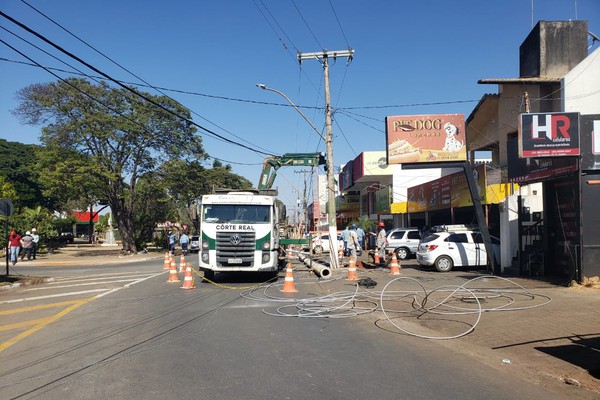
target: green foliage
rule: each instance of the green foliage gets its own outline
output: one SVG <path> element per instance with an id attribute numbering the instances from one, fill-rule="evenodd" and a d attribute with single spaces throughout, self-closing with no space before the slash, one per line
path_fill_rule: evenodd
<path id="1" fill-rule="evenodd" d="M 134 218 L 140 202 L 136 201 L 138 182 L 141 176 L 155 171 L 161 161 L 179 159 L 193 161 L 205 158 L 201 137 L 195 134 L 197 129 L 189 122 L 191 112 L 169 97 L 144 94 L 161 108 L 123 89 L 112 88 L 106 83 L 94 84 L 84 79 L 71 78 L 66 81 L 32 85 L 18 91 L 20 106 L 12 112 L 25 123 L 33 125 L 42 125 L 41 142 L 48 148 L 45 150 L 69 157 L 57 167 L 58 171 L 74 169 L 79 172 L 69 176 L 93 177 L 96 198 L 104 197 L 110 206 L 121 235 L 123 250 L 136 252 L 135 233 L 141 231 Z M 55 181 L 45 189 L 54 192 L 60 189 L 60 182 Z M 47 172 L 51 177 L 60 175 L 46 164 Z M 86 185 L 82 192 L 89 193 L 91 188 Z M 79 157 L 71 157 L 73 152 L 77 152 Z"/>
<path id="2" fill-rule="evenodd" d="M 47 206 L 51 206 L 50 202 L 42 194 L 35 168 L 36 163 L 35 152 L 38 146 L 6 141 L 0 138 L 0 175 L 2 187 L 2 191 L 8 190 L 10 192 L 8 197 L 12 200 L 17 211 L 22 207 L 34 207 L 40 205 Z M 17 195 L 10 197 L 13 189 Z"/>
<path id="3" fill-rule="evenodd" d="M 364 216 L 352 221 L 350 224 L 355 224 L 359 227 L 362 228 L 364 232 L 368 232 L 375 229 L 377 225 L 377 221 L 376 220 L 372 220 Z"/>

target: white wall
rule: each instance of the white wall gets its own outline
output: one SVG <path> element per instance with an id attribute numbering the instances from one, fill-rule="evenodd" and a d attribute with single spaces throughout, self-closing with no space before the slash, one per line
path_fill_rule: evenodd
<path id="1" fill-rule="evenodd" d="M 583 115 L 600 113 L 600 47 L 593 52 L 574 68 L 566 74 L 562 81 L 562 88 L 563 110 L 566 112 L 579 112 Z"/>

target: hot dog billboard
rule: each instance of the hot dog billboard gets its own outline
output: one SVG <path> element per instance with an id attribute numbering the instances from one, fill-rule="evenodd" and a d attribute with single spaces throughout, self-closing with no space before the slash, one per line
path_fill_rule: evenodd
<path id="1" fill-rule="evenodd" d="M 388 164 L 395 164 L 429 162 L 467 161 L 467 153 L 464 114 L 438 114 L 434 115 L 392 116 L 386 117 L 386 151 Z"/>

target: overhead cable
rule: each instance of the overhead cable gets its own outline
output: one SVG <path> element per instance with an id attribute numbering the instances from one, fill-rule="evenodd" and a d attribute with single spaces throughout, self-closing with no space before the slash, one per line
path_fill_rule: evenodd
<path id="1" fill-rule="evenodd" d="M 224 137 L 221 135 L 199 124 L 184 117 L 162 105 L 145 95 L 131 88 L 91 65 L 80 58 L 59 46 L 27 26 L 4 13 L 5 12 L 0 11 L 0 15 L 42 40 L 66 55 L 72 58 L 99 74 L 120 86 L 124 89 L 141 98 L 168 113 L 197 127 L 202 130 L 227 142 L 260 154 L 269 156 L 273 156 L 274 154 L 261 151 Z"/>

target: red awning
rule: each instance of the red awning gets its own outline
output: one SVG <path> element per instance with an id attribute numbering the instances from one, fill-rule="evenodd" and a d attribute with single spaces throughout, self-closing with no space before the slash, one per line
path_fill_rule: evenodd
<path id="1" fill-rule="evenodd" d="M 90 212 L 73 212 L 71 216 L 75 218 L 77 222 L 89 223 L 90 219 Z M 99 220 L 99 214 L 95 214 L 94 219 L 93 217 L 93 222 L 98 222 Z"/>

